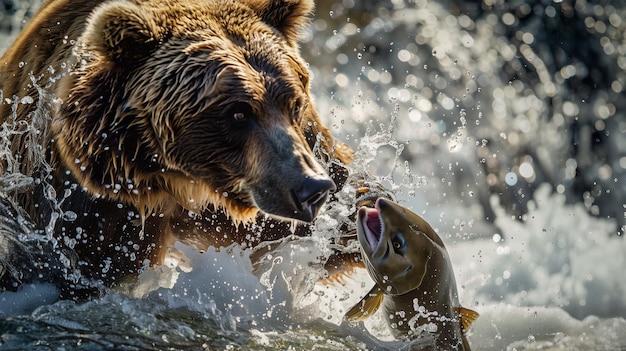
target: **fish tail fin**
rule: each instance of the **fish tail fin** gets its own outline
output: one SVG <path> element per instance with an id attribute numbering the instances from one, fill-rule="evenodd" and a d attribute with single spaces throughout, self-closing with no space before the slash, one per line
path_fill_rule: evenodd
<path id="1" fill-rule="evenodd" d="M 479 316 L 478 312 L 462 307 L 455 307 L 454 310 L 455 314 L 459 317 L 461 324 L 461 328 L 462 332 L 461 335 L 463 346 L 463 351 L 471 351 L 470 346 L 466 334 L 467 331 L 471 325 Z"/>
<path id="2" fill-rule="evenodd" d="M 455 314 L 460 317 L 461 324 L 463 332 L 466 332 L 474 321 L 479 317 L 479 314 L 475 311 L 462 307 L 455 307 L 454 309 Z"/>

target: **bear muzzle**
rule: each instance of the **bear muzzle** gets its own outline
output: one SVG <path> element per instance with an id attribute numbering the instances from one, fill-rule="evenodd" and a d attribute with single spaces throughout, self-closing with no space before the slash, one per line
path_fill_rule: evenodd
<path id="1" fill-rule="evenodd" d="M 263 182 L 252 188 L 251 194 L 255 206 L 266 214 L 285 219 L 298 220 L 304 222 L 312 222 L 316 217 L 322 208 L 328 198 L 330 193 L 336 191 L 336 186 L 332 179 L 324 172 L 319 174 L 311 175 L 305 175 L 297 178 L 281 172 L 274 172 L 276 176 Z"/>
<path id="2" fill-rule="evenodd" d="M 326 201 L 330 193 L 336 191 L 336 185 L 328 176 L 324 175 L 323 177 L 315 178 L 306 177 L 299 189 L 291 191 L 292 199 L 296 207 L 297 211 L 294 211 L 295 218 L 306 222 L 310 222 L 315 218 Z"/>

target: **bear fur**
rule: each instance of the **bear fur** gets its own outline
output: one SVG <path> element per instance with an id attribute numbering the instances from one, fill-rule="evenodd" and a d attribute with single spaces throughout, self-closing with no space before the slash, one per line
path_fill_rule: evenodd
<path id="1" fill-rule="evenodd" d="M 136 274 L 149 265 L 160 264 L 176 240 L 191 244 L 202 250 L 236 243 L 251 245 L 292 234 L 292 222 L 312 222 L 329 194 L 344 183 L 352 152 L 347 146 L 334 140 L 313 106 L 309 91 L 309 73 L 298 51 L 298 35 L 313 10 L 313 0 L 179 0 L 171 1 L 149 0 L 47 0 L 0 60 L 0 120 L 8 132 L 3 145 L 11 151 L 0 163 L 4 177 L 21 177 L 21 186 L 2 190 L 23 208 L 42 234 L 75 251 L 82 274 L 113 286 L 123 276 Z M 299 224 L 297 231 L 306 235 L 307 226 Z"/>

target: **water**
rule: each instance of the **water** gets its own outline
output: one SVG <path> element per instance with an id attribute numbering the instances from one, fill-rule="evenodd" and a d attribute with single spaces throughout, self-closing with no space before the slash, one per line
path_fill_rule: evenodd
<path id="1" fill-rule="evenodd" d="M 386 187 L 394 190 L 399 201 L 427 219 L 446 243 L 455 268 L 461 303 L 482 314 L 472 327 L 469 338 L 474 350 L 626 350 L 626 285 L 624 277 L 626 242 L 616 234 L 623 231 L 626 158 L 624 104 L 621 95 L 626 84 L 623 36 L 626 31 L 626 6 L 621 2 L 501 2 L 484 0 L 480 6 L 458 2 L 395 1 L 364 5 L 349 1 L 318 4 L 318 15 L 302 46 L 312 73 L 315 102 L 331 131 L 358 150 L 354 171 L 371 170 Z M 364 270 L 329 285 L 318 282 L 324 273 L 315 262 L 329 254 L 328 239 L 347 210 L 345 204 L 334 204 L 315 224 L 315 237 L 282 242 L 255 268 L 250 262 L 251 251 L 234 247 L 201 253 L 179 244 L 190 265 L 171 259 L 165 267 L 147 272 L 138 285 L 83 303 L 56 301 L 59 291 L 49 284 L 26 285 L 18 293 L 6 292 L 0 295 L 0 350 L 303 350 L 384 350 L 416 348 L 428 341 L 416 341 L 414 345 L 393 341 L 380 314 L 358 325 L 344 323 L 341 316 L 373 286 Z M 17 176 L 2 178 L 4 187 L 26 185 L 30 180 Z M 27 10 L 20 7 L 10 20 L 14 29 Z M 593 53 L 602 64 L 593 66 L 584 53 Z M 0 46 L 6 47 L 9 41 L 2 36 Z M 567 33 L 578 33 L 573 41 Z"/>

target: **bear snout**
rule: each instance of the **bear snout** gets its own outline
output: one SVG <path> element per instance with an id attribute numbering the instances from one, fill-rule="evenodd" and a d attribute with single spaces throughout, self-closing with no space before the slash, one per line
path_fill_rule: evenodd
<path id="1" fill-rule="evenodd" d="M 330 193 L 336 191 L 336 184 L 327 176 L 320 178 L 314 178 L 306 177 L 299 190 L 292 190 L 292 198 L 298 211 L 296 213 L 297 219 L 307 222 L 311 222 L 316 217 L 324 203 L 326 202 Z"/>
<path id="2" fill-rule="evenodd" d="M 317 216 L 327 199 L 330 193 L 336 191 L 336 185 L 325 172 L 313 175 L 307 175 L 301 174 L 297 176 L 291 172 L 273 172 L 272 177 L 265 178 L 265 180 L 255 186 L 251 190 L 251 194 L 256 207 L 267 214 L 276 217 L 304 222 L 312 222 Z"/>

